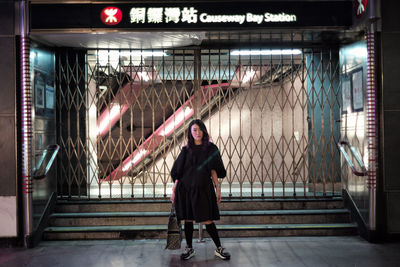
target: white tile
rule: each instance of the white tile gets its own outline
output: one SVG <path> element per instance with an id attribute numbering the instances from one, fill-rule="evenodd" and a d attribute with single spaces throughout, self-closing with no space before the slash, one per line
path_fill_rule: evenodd
<path id="1" fill-rule="evenodd" d="M 16 197 L 14 196 L 0 196 L 0 237 L 16 237 L 17 235 L 17 218 Z"/>

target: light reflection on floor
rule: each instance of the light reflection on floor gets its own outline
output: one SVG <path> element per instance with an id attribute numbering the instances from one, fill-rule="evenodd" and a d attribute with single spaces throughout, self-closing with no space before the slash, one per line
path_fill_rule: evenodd
<path id="1" fill-rule="evenodd" d="M 140 266 L 144 267 L 151 266 L 169 266 L 226 267 L 254 267 L 269 266 L 283 267 L 348 266 L 381 266 L 390 267 L 399 266 L 400 258 L 400 242 L 377 243 L 379 244 L 370 243 L 357 236 L 321 237 L 283 237 L 251 238 L 221 238 L 222 244 L 231 255 L 230 261 L 224 261 L 215 257 L 214 252 L 215 247 L 212 241 L 207 239 L 202 243 L 193 242 L 196 256 L 187 261 L 180 261 L 180 255 L 185 245 L 185 241 L 182 242 L 182 250 L 165 250 L 166 239 L 148 240 L 107 240 L 85 241 L 51 241 L 41 242 L 38 247 L 30 249 L 16 248 L 0 248 L 0 266 L 14 267 L 25 266 L 29 267 L 66 266 Z"/>

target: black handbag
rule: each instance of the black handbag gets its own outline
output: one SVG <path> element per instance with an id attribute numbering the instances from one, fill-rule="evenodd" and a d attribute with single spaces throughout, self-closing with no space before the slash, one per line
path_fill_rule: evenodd
<path id="1" fill-rule="evenodd" d="M 174 250 L 179 249 L 181 248 L 182 234 L 181 226 L 180 221 L 177 220 L 177 218 L 174 205 L 172 205 L 168 223 L 167 240 L 167 244 L 165 248 L 165 249 Z"/>

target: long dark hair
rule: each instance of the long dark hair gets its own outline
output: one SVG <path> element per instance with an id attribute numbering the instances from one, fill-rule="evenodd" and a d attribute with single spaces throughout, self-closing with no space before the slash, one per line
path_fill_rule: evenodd
<path id="1" fill-rule="evenodd" d="M 209 136 L 207 129 L 204 123 L 199 119 L 195 119 L 190 122 L 187 132 L 187 140 L 188 138 L 187 145 L 186 145 L 190 152 L 194 148 L 195 144 L 194 139 L 191 133 L 191 129 L 194 124 L 198 125 L 200 129 L 203 133 L 202 141 L 202 145 L 203 149 L 204 149 L 209 146 L 210 141 L 208 140 L 210 139 Z"/>

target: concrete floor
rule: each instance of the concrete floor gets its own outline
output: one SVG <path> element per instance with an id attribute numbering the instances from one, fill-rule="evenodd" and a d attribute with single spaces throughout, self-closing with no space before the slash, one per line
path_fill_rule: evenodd
<path id="1" fill-rule="evenodd" d="M 179 257 L 181 250 L 172 251 L 164 250 L 165 240 L 134 240 L 90 241 L 69 241 L 43 242 L 33 249 L 13 248 L 0 248 L 0 266 L 12 267 L 17 266 L 47 267 L 58 266 L 78 267 L 83 266 L 94 266 L 98 267 L 107 266 L 138 266 L 142 267 L 149 266 L 153 267 L 160 266 L 236 266 L 240 267 L 281 266 L 308 266 L 312 267 L 321 266 L 381 266 L 385 267 L 400 266 L 400 243 L 372 244 L 356 236 L 347 236 L 343 237 L 290 237 L 258 238 L 222 239 L 223 246 L 233 255 L 230 261 L 223 261 L 214 257 L 214 245 L 211 240 L 206 239 L 206 243 L 193 243 L 197 256 L 187 261 L 181 261 Z M 184 240 L 181 245 L 185 246 Z"/>

